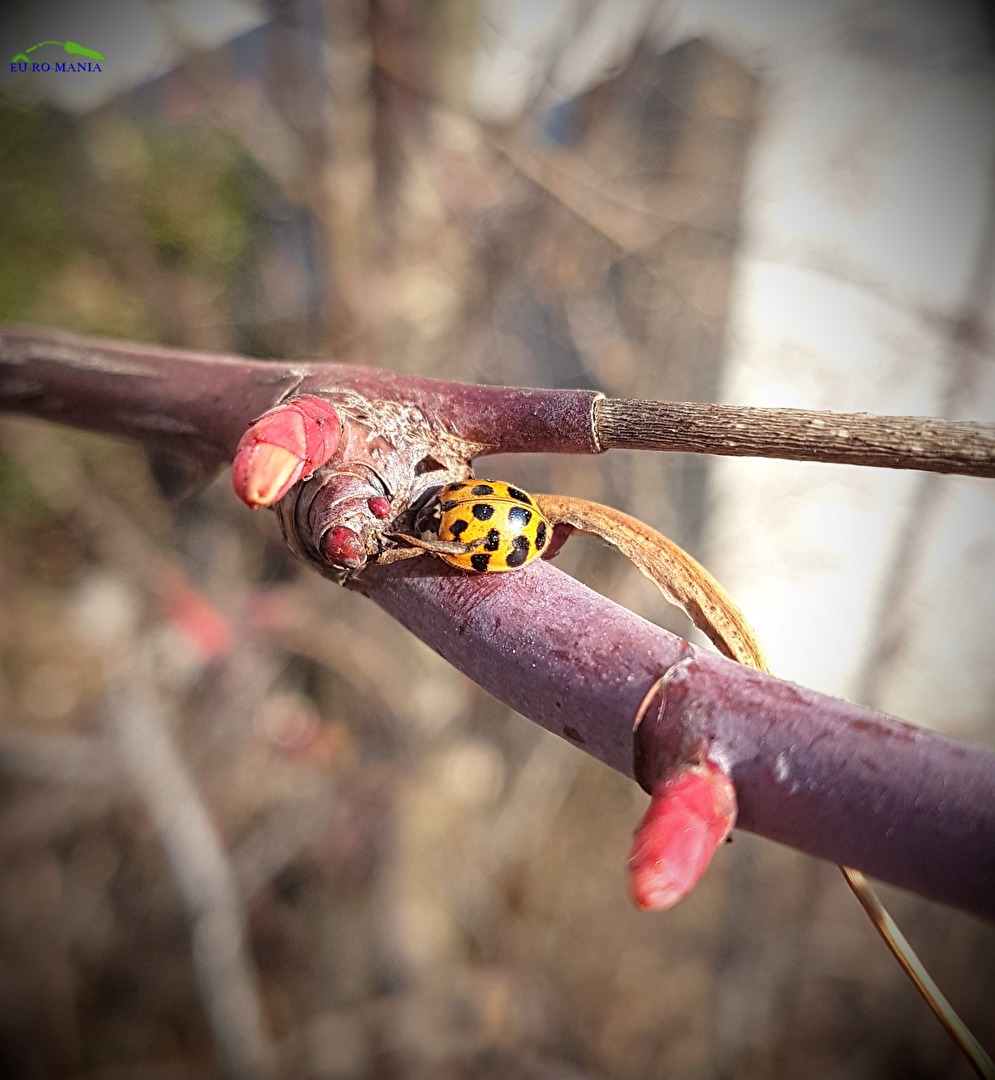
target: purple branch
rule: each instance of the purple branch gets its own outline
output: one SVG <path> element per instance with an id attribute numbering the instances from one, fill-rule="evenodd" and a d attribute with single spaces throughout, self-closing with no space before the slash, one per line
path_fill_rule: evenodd
<path id="1" fill-rule="evenodd" d="M 704 749 L 731 770 L 739 798 L 739 825 L 773 840 L 995 920 L 995 754 L 903 723 L 867 709 L 778 680 L 699 649 L 601 597 L 545 562 L 511 575 L 468 576 L 428 560 L 390 569 L 371 568 L 356 587 L 467 675 L 511 707 L 625 775 L 634 776 L 632 722 L 642 698 L 659 675 L 674 670 L 638 736 L 640 779 L 645 787 L 670 764 Z"/>
<path id="2" fill-rule="evenodd" d="M 593 424 L 594 402 L 601 396 L 592 391 L 505 388 L 449 382 L 353 365 L 324 362 L 262 362 L 238 357 L 95 339 L 54 331 L 9 327 L 0 329 L 0 410 L 21 412 L 84 429 L 106 432 L 172 448 L 212 468 L 231 458 L 239 439 L 252 420 L 295 392 L 361 398 L 374 407 L 384 403 L 416 411 L 426 432 L 453 437 L 467 458 L 486 452 L 536 452 L 597 453 Z"/>
<path id="3" fill-rule="evenodd" d="M 431 433 L 448 435 L 468 459 L 479 454 L 517 452 L 598 453 L 611 447 L 844 462 L 859 465 L 995 476 L 995 429 L 990 425 L 948 422 L 931 418 L 839 414 L 788 409 L 737 408 L 706 403 L 609 399 L 594 391 L 494 387 L 444 381 L 324 361 L 262 362 L 236 357 L 102 340 L 25 327 L 0 327 L 0 409 L 25 412 L 63 423 L 168 445 L 212 468 L 229 458 L 249 422 L 294 392 L 353 396 L 415 411 Z"/>
<path id="4" fill-rule="evenodd" d="M 504 702 L 626 775 L 634 775 L 632 719 L 654 679 L 670 671 L 660 706 L 644 721 L 637 738 L 639 780 L 647 787 L 669 765 L 706 751 L 732 771 L 740 802 L 739 823 L 752 831 L 987 917 L 995 917 L 995 755 L 765 676 L 699 650 L 594 594 L 545 562 L 516 574 L 462 575 L 426 557 L 389 568 L 369 566 L 351 583 Z M 596 452 L 590 421 L 597 395 L 586 391 L 548 391 L 469 386 L 338 364 L 268 363 L 20 329 L 0 331 L 0 408 L 170 446 L 210 469 L 230 456 L 249 421 L 295 392 L 322 393 L 351 418 L 340 450 L 346 464 L 361 453 L 380 453 L 374 464 L 410 483 L 422 454 L 439 454 L 455 475 L 477 453 L 499 450 Z M 278 511 L 291 548 L 321 573 L 332 574 L 320 553 L 341 494 L 365 507 L 363 481 L 347 471 L 343 488 L 332 465 L 282 499 Z"/>
<path id="5" fill-rule="evenodd" d="M 147 445 L 165 445 L 211 469 L 230 459 L 239 438 L 251 420 L 291 390 L 299 379 L 291 367 L 238 358 L 79 337 L 71 334 L 25 328 L 7 328 L 0 332 L 0 409 L 24 413 L 87 430 L 133 438 Z"/>

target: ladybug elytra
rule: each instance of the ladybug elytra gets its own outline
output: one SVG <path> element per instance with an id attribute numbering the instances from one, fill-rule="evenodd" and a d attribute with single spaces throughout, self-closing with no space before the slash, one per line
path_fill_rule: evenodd
<path id="1" fill-rule="evenodd" d="M 436 554 L 450 565 L 461 569 L 480 572 L 505 572 L 520 568 L 541 555 L 551 536 L 551 527 L 532 496 L 518 488 L 503 482 L 471 479 L 446 485 L 438 493 L 428 509 L 434 517 L 425 523 L 434 536 L 448 546 L 465 545 L 466 551 L 436 550 Z"/>

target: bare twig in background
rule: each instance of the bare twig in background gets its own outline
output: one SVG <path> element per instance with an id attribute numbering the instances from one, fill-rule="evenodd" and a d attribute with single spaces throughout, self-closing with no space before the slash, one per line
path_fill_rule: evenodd
<path id="1" fill-rule="evenodd" d="M 328 51 L 327 76 L 331 84 L 321 105 L 322 116 L 315 132 L 322 147 L 311 164 L 322 171 L 312 178 L 313 190 L 324 194 L 326 205 L 315 208 L 333 247 L 327 256 L 329 265 L 337 268 L 343 290 L 352 301 L 370 268 L 375 176 L 373 152 L 375 117 L 370 93 L 372 54 L 366 23 L 371 14 L 363 0 L 337 0 L 321 4 L 327 28 L 324 49 Z M 341 340 L 340 331 L 332 321 L 329 327 L 332 337 Z"/>
<path id="2" fill-rule="evenodd" d="M 629 254 L 646 251 L 683 223 L 677 212 L 668 216 L 641 206 L 633 205 L 618 195 L 599 187 L 593 178 L 585 175 L 584 163 L 563 152 L 557 157 L 529 146 L 497 139 L 493 145 L 521 175 L 554 197 L 559 204 L 623 252 Z"/>
<path id="3" fill-rule="evenodd" d="M 305 850 L 314 846 L 327 831 L 337 809 L 337 800 L 334 792 L 323 790 L 315 795 L 306 796 L 278 805 L 232 854 L 231 862 L 234 876 L 242 896 L 249 897 L 272 880 Z"/>
<path id="4" fill-rule="evenodd" d="M 243 912 L 231 866 L 201 798 L 168 733 L 168 714 L 155 692 L 147 646 L 137 644 L 126 670 L 118 675 L 109 706 L 109 728 L 117 740 L 123 762 L 157 830 L 184 899 L 191 926 L 194 964 L 224 1073 L 235 1080 L 261 1080 L 274 1074 L 275 1054 L 261 1010 L 255 977 L 247 952 Z"/>
<path id="5" fill-rule="evenodd" d="M 887 578 L 883 585 L 877 621 L 878 629 L 860 675 L 859 699 L 876 707 L 882 699 L 913 622 L 910 608 L 915 591 L 920 586 L 924 559 L 931 546 L 930 540 L 940 525 L 943 492 L 934 474 L 918 478 L 913 501 L 904 527 L 899 535 Z M 993 168 L 992 191 L 986 223 L 978 242 L 973 270 L 961 312 L 949 340 L 950 372 L 943 405 L 945 415 L 957 415 L 968 409 L 972 394 L 976 391 L 984 355 L 978 344 L 991 339 L 994 328 L 990 305 L 995 296 L 995 172 Z"/>
<path id="6" fill-rule="evenodd" d="M 42 733 L 0 727 L 0 770 L 52 781 L 72 784 L 105 785 L 121 776 L 113 755 L 113 747 L 106 737 Z"/>

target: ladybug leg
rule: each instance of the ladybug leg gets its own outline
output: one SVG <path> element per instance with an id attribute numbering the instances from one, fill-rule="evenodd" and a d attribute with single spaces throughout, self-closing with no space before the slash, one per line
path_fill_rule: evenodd
<path id="1" fill-rule="evenodd" d="M 574 526 L 565 522 L 557 522 L 552 522 L 552 533 L 548 544 L 541 557 L 547 560 L 554 559 L 572 533 L 576 531 Z"/>
<path id="2" fill-rule="evenodd" d="M 392 539 L 401 540 L 419 550 L 396 556 L 400 558 L 407 558 L 423 552 L 439 555 L 464 555 L 475 551 L 482 546 L 485 541 L 482 537 L 469 543 L 456 541 L 426 540 L 406 534 L 392 534 Z M 406 549 L 396 549 L 397 553 Z M 391 561 L 395 561 L 392 557 Z"/>
<path id="3" fill-rule="evenodd" d="M 395 548 L 390 550 L 382 552 L 377 556 L 376 561 L 378 565 L 388 565 L 397 562 L 421 556 L 427 553 L 417 548 Z"/>

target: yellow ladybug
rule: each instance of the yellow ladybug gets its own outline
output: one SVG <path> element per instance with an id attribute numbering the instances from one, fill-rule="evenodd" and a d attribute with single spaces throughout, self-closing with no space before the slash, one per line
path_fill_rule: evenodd
<path id="1" fill-rule="evenodd" d="M 520 568 L 540 556 L 548 544 L 552 528 L 532 496 L 518 488 L 503 482 L 476 479 L 448 484 L 441 489 L 428 507 L 428 514 L 420 523 L 427 548 L 449 564 L 461 569 L 482 572 L 505 572 Z"/>
<path id="2" fill-rule="evenodd" d="M 449 564 L 462 569 L 483 572 L 504 572 L 520 568 L 540 556 L 549 539 L 551 528 L 532 496 L 518 488 L 500 481 L 471 480 L 447 485 L 435 497 L 438 516 L 437 536 L 439 540 L 467 545 L 466 551 L 459 553 L 439 552 L 440 557 Z"/>

